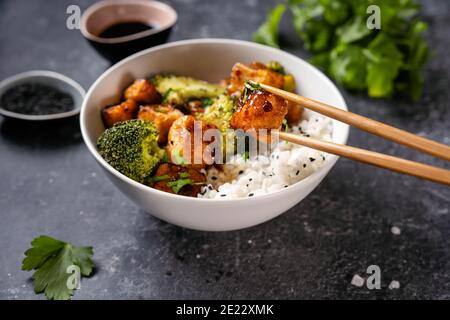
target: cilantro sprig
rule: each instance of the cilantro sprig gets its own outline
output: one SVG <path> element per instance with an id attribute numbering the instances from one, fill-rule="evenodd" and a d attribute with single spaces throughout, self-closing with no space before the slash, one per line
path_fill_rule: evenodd
<path id="1" fill-rule="evenodd" d="M 429 56 L 429 48 L 422 34 L 429 26 L 418 17 L 420 7 L 415 0 L 392 1 L 380 0 L 289 0 L 284 4 L 277 5 L 269 14 L 265 23 L 254 33 L 254 41 L 278 48 L 278 28 L 284 6 L 292 12 L 292 22 L 297 33 L 302 40 L 304 48 L 312 53 L 311 62 L 320 67 L 340 84 L 349 90 L 365 90 L 370 97 L 377 98 L 389 97 L 396 93 L 404 93 L 409 95 L 415 100 L 419 99 L 423 90 L 423 79 L 421 71 Z M 380 10 L 380 29 L 371 29 L 366 25 L 371 14 L 366 9 L 375 4 Z"/>
<path id="2" fill-rule="evenodd" d="M 259 83 L 247 80 L 244 84 L 244 89 L 242 97 L 242 102 L 245 103 L 248 98 L 249 95 L 254 91 L 261 90 L 261 87 Z"/>
<path id="3" fill-rule="evenodd" d="M 32 276 L 35 293 L 40 293 L 44 292 L 47 298 L 53 300 L 70 300 L 75 290 L 68 283 L 69 278 L 72 274 L 71 268 L 75 266 L 79 268 L 80 276 L 88 277 L 92 273 L 94 266 L 92 261 L 93 251 L 93 247 L 76 247 L 69 243 L 65 242 L 43 235 L 34 239 L 31 243 L 32 247 L 25 252 L 25 257 L 22 263 L 22 270 L 27 271 L 36 270 Z"/>

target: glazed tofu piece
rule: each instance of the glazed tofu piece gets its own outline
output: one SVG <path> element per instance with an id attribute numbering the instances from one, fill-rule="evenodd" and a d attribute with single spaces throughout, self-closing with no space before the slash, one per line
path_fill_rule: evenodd
<path id="1" fill-rule="evenodd" d="M 169 105 L 153 105 L 149 106 L 141 106 L 137 118 L 146 121 L 152 121 L 159 132 L 158 141 L 159 145 L 165 145 L 167 142 L 167 138 L 171 125 L 172 127 L 173 122 L 185 115 L 180 111 L 176 109 Z"/>
<path id="2" fill-rule="evenodd" d="M 200 192 L 202 187 L 206 182 L 206 176 L 198 170 L 192 167 L 176 165 L 169 163 L 163 163 L 158 167 L 152 180 L 157 182 L 151 183 L 151 186 L 156 189 L 166 192 L 179 194 L 192 197 L 196 197 Z"/>
<path id="3" fill-rule="evenodd" d="M 203 141 L 204 134 L 209 129 L 216 129 L 216 127 L 205 122 L 197 120 L 192 115 L 186 115 L 174 121 L 169 131 L 168 138 L 168 144 L 166 149 L 172 162 L 176 164 L 183 164 L 196 167 L 197 168 L 202 168 L 214 162 L 215 153 L 210 144 L 212 142 Z M 195 142 L 196 134 L 201 138 L 201 141 Z M 186 155 L 185 152 L 191 152 Z M 220 134 L 219 130 L 216 131 Z"/>
<path id="4" fill-rule="evenodd" d="M 111 128 L 114 124 L 119 122 L 133 119 L 136 115 L 138 108 L 137 103 L 133 100 L 127 100 L 117 105 L 109 106 L 105 107 L 102 111 L 102 116 L 103 122 L 106 128 Z"/>
<path id="5" fill-rule="evenodd" d="M 279 129 L 288 111 L 287 101 L 273 94 L 260 90 L 256 90 L 249 94 L 245 101 L 240 101 L 236 110 L 231 119 L 230 124 L 232 128 L 245 130 L 252 129 Z"/>
<path id="6" fill-rule="evenodd" d="M 149 80 L 145 79 L 137 79 L 125 90 L 124 95 L 125 99 L 133 100 L 141 104 L 155 104 L 160 102 L 160 96 L 155 87 Z"/>
<path id="7" fill-rule="evenodd" d="M 241 63 L 237 63 L 233 66 L 232 70 L 231 75 L 227 89 L 230 95 L 240 96 L 244 89 L 244 85 L 247 80 L 251 80 L 259 83 L 263 83 L 269 85 L 279 88 L 283 88 L 284 84 L 284 76 L 277 72 L 270 69 L 262 63 L 254 62 L 253 64 L 247 65 Z"/>
<path id="8" fill-rule="evenodd" d="M 293 102 L 289 101 L 287 101 L 288 112 L 287 113 L 286 118 L 289 125 L 294 125 L 298 123 L 301 119 L 303 114 L 303 107 Z"/>

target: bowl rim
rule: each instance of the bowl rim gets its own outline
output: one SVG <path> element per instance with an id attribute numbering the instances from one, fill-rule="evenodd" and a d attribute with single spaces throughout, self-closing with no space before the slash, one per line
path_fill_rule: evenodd
<path id="1" fill-rule="evenodd" d="M 178 19 L 178 13 L 169 5 L 162 2 L 151 0 L 103 0 L 93 4 L 84 11 L 81 17 L 80 24 L 80 30 L 83 36 L 87 39 L 98 43 L 109 44 L 117 44 L 124 43 L 161 33 L 173 27 L 176 23 Z M 139 32 L 130 35 L 112 38 L 106 38 L 100 37 L 90 32 L 86 26 L 88 18 L 95 12 L 107 6 L 117 6 L 119 5 L 124 6 L 135 5 L 138 4 L 151 7 L 158 7 L 171 15 L 171 19 L 163 28 L 156 28 Z"/>
<path id="2" fill-rule="evenodd" d="M 78 105 L 74 105 L 73 109 L 69 111 L 59 113 L 44 115 L 30 115 L 13 112 L 5 109 L 0 105 L 0 112 L 3 116 L 22 120 L 39 121 L 52 120 L 66 118 L 74 116 L 80 113 L 81 108 L 85 98 L 86 92 L 82 86 L 74 80 L 58 72 L 46 70 L 32 70 L 13 75 L 0 81 L 0 98 L 4 93 L 3 89 L 12 86 L 16 83 L 25 80 L 35 79 L 34 82 L 40 82 L 38 78 L 48 78 L 56 80 L 63 84 L 63 86 L 73 88 L 80 96 L 82 103 Z M 74 95 L 69 93 L 72 97 Z"/>
<path id="3" fill-rule="evenodd" d="M 218 198 L 210 199 L 206 198 L 190 197 L 169 193 L 155 189 L 131 179 L 114 168 L 101 157 L 98 151 L 95 143 L 91 143 L 88 137 L 87 126 L 84 120 L 86 116 L 87 103 L 91 96 L 93 91 L 101 81 L 116 69 L 139 57 L 150 53 L 156 51 L 179 46 L 199 44 L 217 44 L 244 45 L 249 47 L 267 50 L 295 58 L 300 63 L 314 69 L 322 80 L 326 82 L 334 92 L 342 101 L 341 107 L 347 110 L 347 106 L 344 98 L 333 82 L 321 71 L 309 63 L 298 57 L 285 51 L 256 43 L 240 40 L 217 38 L 206 38 L 202 39 L 193 39 L 177 41 L 153 47 L 136 53 L 120 61 L 109 68 L 101 75 L 97 79 L 91 86 L 88 91 L 81 107 L 80 122 L 80 126 L 83 139 L 87 147 L 96 160 L 102 165 L 102 167 L 121 180 L 138 188 L 143 191 L 153 193 L 160 196 L 175 200 L 195 201 L 199 203 L 230 203 L 250 201 L 255 201 L 255 199 L 268 198 L 274 198 L 279 194 L 295 188 L 300 188 L 304 186 L 315 182 L 315 178 L 323 171 L 327 172 L 324 177 L 328 174 L 328 172 L 335 164 L 340 157 L 330 154 L 324 165 L 307 177 L 285 188 L 261 195 L 256 195 L 252 197 L 234 198 Z M 347 144 L 350 126 L 344 124 L 343 140 L 343 144 Z"/>

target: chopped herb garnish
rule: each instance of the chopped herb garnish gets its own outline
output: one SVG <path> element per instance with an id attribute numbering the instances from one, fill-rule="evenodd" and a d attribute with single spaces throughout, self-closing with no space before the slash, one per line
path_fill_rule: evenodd
<path id="1" fill-rule="evenodd" d="M 191 185 L 196 184 L 190 179 L 178 179 L 178 180 L 167 182 L 167 186 L 171 188 L 172 188 L 173 192 L 177 194 L 178 194 L 181 189 L 185 186 L 187 185 Z"/>
<path id="2" fill-rule="evenodd" d="M 169 88 L 162 96 L 162 102 L 167 102 L 167 100 L 171 93 L 177 91 L 171 88 Z"/>
<path id="3" fill-rule="evenodd" d="M 157 176 L 151 177 L 148 179 L 148 183 L 151 184 L 161 181 L 167 180 L 170 179 L 170 176 L 166 174 L 166 175 Z"/>
<path id="4" fill-rule="evenodd" d="M 289 126 L 287 120 L 288 119 L 283 119 L 282 124 L 283 130 L 286 132 L 288 132 Z"/>
<path id="5" fill-rule="evenodd" d="M 191 175 L 187 172 L 181 172 L 179 175 L 180 178 L 187 178 Z"/>
<path id="6" fill-rule="evenodd" d="M 168 163 L 169 161 L 167 153 L 164 153 L 163 157 L 161 159 L 161 163 Z"/>
<path id="7" fill-rule="evenodd" d="M 213 104 L 214 100 L 213 102 L 213 99 L 209 98 L 203 98 L 202 100 L 201 98 L 201 103 L 203 107 L 207 107 Z"/>
<path id="8" fill-rule="evenodd" d="M 271 61 L 265 65 L 272 70 L 280 74 L 285 75 L 286 75 L 285 69 L 284 68 L 279 62 L 275 61 Z"/>
<path id="9" fill-rule="evenodd" d="M 243 159 L 246 161 L 249 160 L 249 151 L 245 151 L 243 155 Z"/>
<path id="10" fill-rule="evenodd" d="M 243 103 L 245 103 L 250 93 L 257 90 L 261 90 L 261 87 L 259 83 L 251 81 L 246 81 L 244 84 L 244 90 L 242 100 Z"/>

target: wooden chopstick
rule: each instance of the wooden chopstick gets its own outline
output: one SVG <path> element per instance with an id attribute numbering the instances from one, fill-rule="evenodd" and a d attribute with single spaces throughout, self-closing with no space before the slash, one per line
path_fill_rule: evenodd
<path id="1" fill-rule="evenodd" d="M 433 141 L 383 123 L 363 116 L 334 107 L 330 105 L 301 96 L 261 83 L 261 88 L 285 99 L 296 103 L 311 110 L 340 121 L 360 129 L 381 137 L 409 147 L 437 157 L 445 160 L 450 161 L 450 146 Z"/>
<path id="2" fill-rule="evenodd" d="M 384 154 L 348 146 L 306 137 L 294 134 L 278 131 L 279 138 L 291 142 L 322 151 L 344 157 L 361 162 L 405 174 L 428 180 L 446 185 L 450 185 L 450 170 L 443 169 L 420 163 Z"/>

